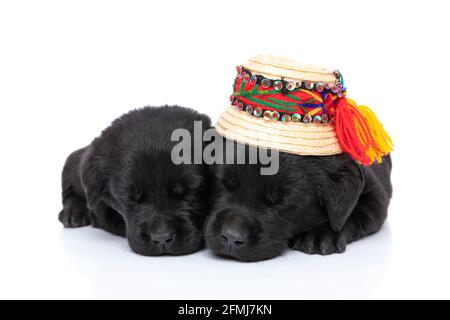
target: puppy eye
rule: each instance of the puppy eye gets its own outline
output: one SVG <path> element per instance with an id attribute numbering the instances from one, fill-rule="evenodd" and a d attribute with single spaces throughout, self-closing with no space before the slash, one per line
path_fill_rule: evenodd
<path id="1" fill-rule="evenodd" d="M 231 191 L 237 188 L 238 184 L 238 182 L 236 178 L 232 176 L 228 176 L 230 177 L 223 178 L 222 181 L 223 184 L 227 190 Z"/>
<path id="2" fill-rule="evenodd" d="M 142 203 L 145 199 L 145 197 L 143 193 L 133 193 L 135 194 L 130 194 L 129 196 L 129 200 L 133 202 L 140 203 Z"/>
<path id="3" fill-rule="evenodd" d="M 274 205 L 278 204 L 283 201 L 284 196 L 284 192 L 283 194 L 282 190 L 272 190 L 274 191 L 267 192 L 265 195 L 265 202 L 269 204 L 270 205 Z"/>
<path id="4" fill-rule="evenodd" d="M 129 189 L 128 199 L 132 202 L 138 203 L 142 203 L 145 199 L 146 198 L 144 190 L 143 190 L 139 187 L 135 186 L 131 186 Z"/>
<path id="5" fill-rule="evenodd" d="M 180 198 L 184 196 L 186 192 L 186 190 L 185 186 L 181 183 L 177 182 L 179 183 L 175 183 L 169 190 L 169 192 L 172 196 Z"/>

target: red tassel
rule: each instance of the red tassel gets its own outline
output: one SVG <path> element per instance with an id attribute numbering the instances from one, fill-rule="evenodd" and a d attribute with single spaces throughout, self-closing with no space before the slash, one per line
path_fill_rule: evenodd
<path id="1" fill-rule="evenodd" d="M 340 98 L 336 100 L 335 109 L 335 124 L 336 134 L 340 145 L 343 151 L 347 153 L 355 160 L 366 166 L 371 164 L 373 161 L 368 154 L 370 147 L 374 145 L 374 142 L 370 132 L 370 129 L 366 121 L 359 111 L 357 107 L 349 102 L 346 98 Z"/>

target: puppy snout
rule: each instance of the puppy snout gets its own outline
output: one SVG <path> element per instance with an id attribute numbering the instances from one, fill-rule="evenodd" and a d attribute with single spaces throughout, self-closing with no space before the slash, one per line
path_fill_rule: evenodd
<path id="1" fill-rule="evenodd" d="M 225 210 L 215 214 L 214 218 L 209 223 L 207 227 L 207 238 L 208 246 L 219 255 L 234 257 L 239 257 L 246 254 L 251 250 L 257 235 L 256 224 L 245 212 L 239 211 Z"/>
<path id="2" fill-rule="evenodd" d="M 167 244 L 171 243 L 174 239 L 174 233 L 164 232 L 162 233 L 151 233 L 150 236 L 151 241 L 155 244 L 160 245 Z"/>
<path id="3" fill-rule="evenodd" d="M 167 224 L 159 222 L 157 224 L 141 223 L 139 227 L 140 232 L 139 233 L 141 237 L 145 242 L 150 243 L 154 245 L 159 247 L 166 248 L 173 243 L 175 236 L 174 232 L 168 228 Z"/>
<path id="4" fill-rule="evenodd" d="M 277 229 L 273 219 L 268 211 L 262 212 L 257 212 L 241 207 L 236 207 L 214 212 L 209 218 L 207 223 L 205 237 L 208 247 L 217 255 L 243 261 L 257 261 L 267 259 L 275 256 L 281 253 L 288 245 L 288 241 L 283 238 L 283 228 Z"/>
<path id="5" fill-rule="evenodd" d="M 245 245 L 247 240 L 247 234 L 244 232 L 227 228 L 227 229 L 223 230 L 221 236 L 224 243 L 226 245 L 231 249 L 233 248 L 237 248 Z"/>

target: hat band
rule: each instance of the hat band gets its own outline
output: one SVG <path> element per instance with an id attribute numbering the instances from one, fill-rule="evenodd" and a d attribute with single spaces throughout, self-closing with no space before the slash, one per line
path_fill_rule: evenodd
<path id="1" fill-rule="evenodd" d="M 271 120 L 287 122 L 320 123 L 327 123 L 331 117 L 333 101 L 338 97 L 342 97 L 345 93 L 345 89 L 342 85 L 342 77 L 338 71 L 335 72 L 336 82 L 318 82 L 294 80 L 277 79 L 277 80 L 267 78 L 261 75 L 255 74 L 241 66 L 237 66 L 238 73 L 233 84 L 233 93 L 230 97 L 231 104 L 239 111 L 245 111 L 249 114 Z"/>
<path id="2" fill-rule="evenodd" d="M 278 111 L 260 107 L 255 107 L 249 104 L 245 105 L 244 102 L 237 98 L 232 98 L 232 106 L 239 111 L 244 111 L 253 116 L 258 117 L 264 117 L 264 119 L 269 120 L 287 122 L 292 122 L 296 123 L 301 122 L 307 124 L 312 122 L 316 124 L 323 123 L 325 124 L 329 122 L 329 116 L 327 113 L 323 113 L 320 115 L 316 114 L 319 110 L 318 108 L 311 111 L 303 114 L 297 113 L 291 114 L 287 113 L 279 112 Z"/>

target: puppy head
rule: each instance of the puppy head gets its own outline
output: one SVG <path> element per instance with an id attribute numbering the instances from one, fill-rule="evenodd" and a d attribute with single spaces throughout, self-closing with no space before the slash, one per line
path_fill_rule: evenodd
<path id="1" fill-rule="evenodd" d="M 116 200 L 120 202 L 127 227 L 127 238 L 131 248 L 137 253 L 145 255 L 153 255 L 170 254 L 177 255 L 191 253 L 200 249 L 204 244 L 202 229 L 206 218 L 207 208 L 209 177 L 209 169 L 204 165 L 174 165 L 168 153 L 162 152 L 155 154 L 136 154 L 118 174 L 112 186 Z"/>
<path id="2" fill-rule="evenodd" d="M 347 155 L 340 155 L 323 157 L 303 156 L 280 153 L 280 168 L 276 175 L 260 175 L 260 164 L 233 164 L 215 165 L 215 188 L 212 196 L 213 208 L 206 226 L 206 240 L 209 247 L 218 254 L 244 261 L 257 261 L 271 258 L 280 254 L 288 247 L 290 240 L 300 233 L 328 224 L 335 230 L 340 230 L 354 207 L 362 189 L 361 173 L 356 164 Z"/>

